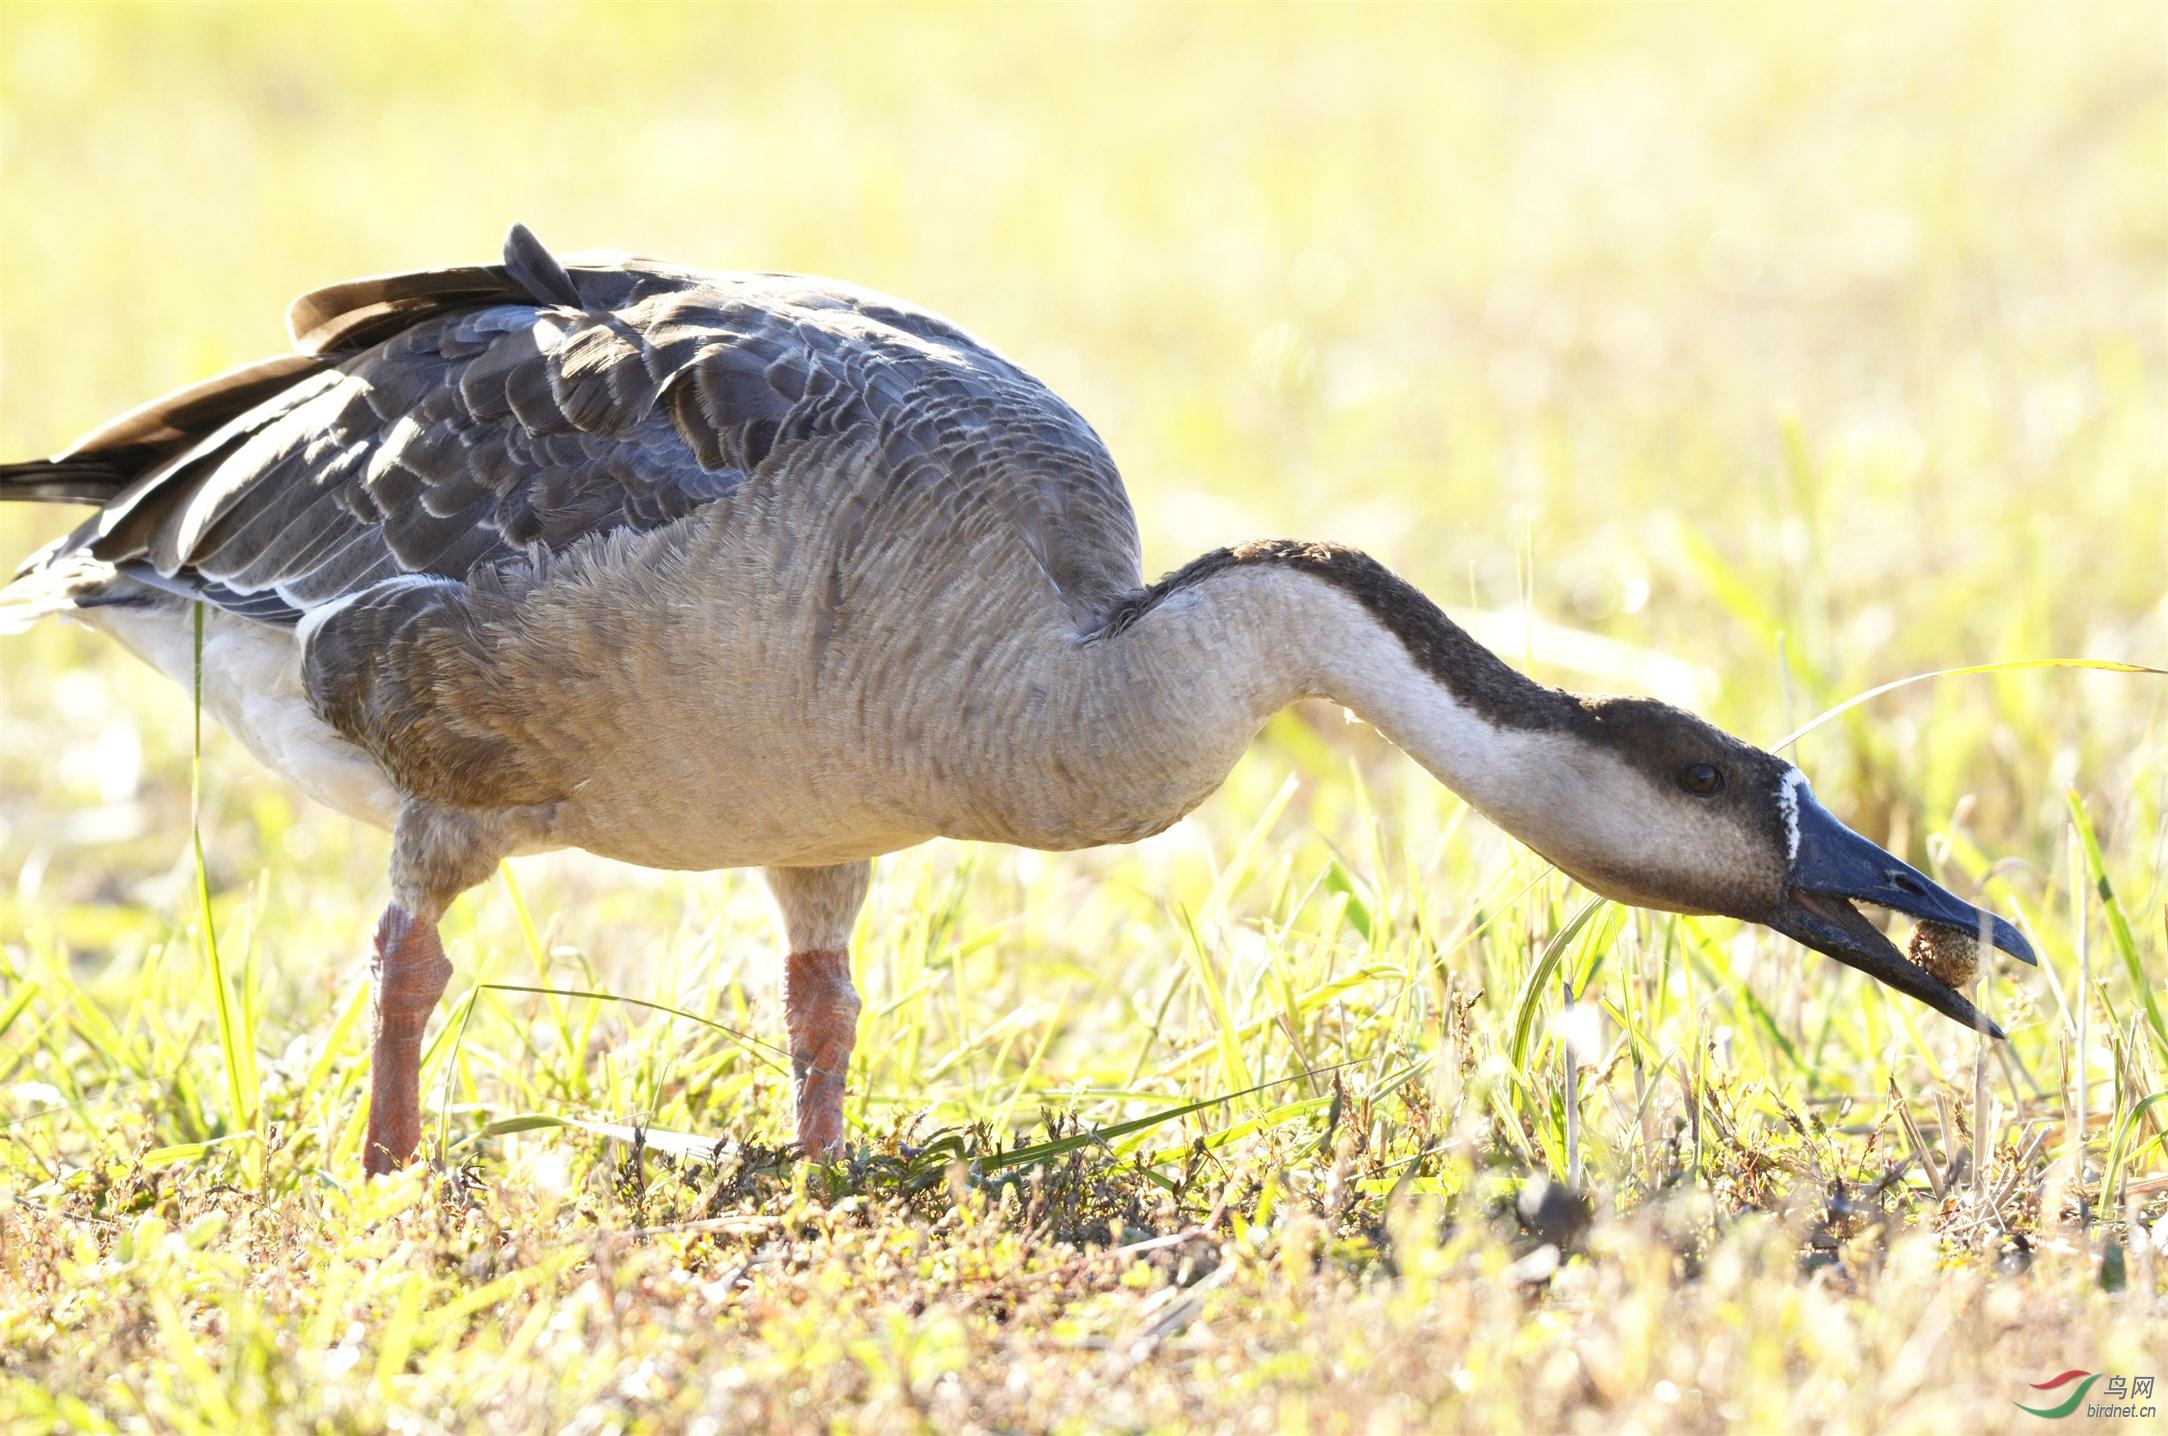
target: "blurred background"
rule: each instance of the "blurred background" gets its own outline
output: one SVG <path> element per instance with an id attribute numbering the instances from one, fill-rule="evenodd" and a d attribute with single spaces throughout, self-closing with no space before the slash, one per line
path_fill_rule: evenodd
<path id="1" fill-rule="evenodd" d="M 701 266 L 822 271 L 911 297 L 989 338 L 1081 408 L 1125 468 L 1154 574 L 1221 542 L 1286 533 L 1364 544 L 1547 680 L 1675 697 L 1762 741 L 1872 684 L 1933 667 L 2049 655 L 2168 661 L 2168 43 L 2157 5 L 907 8 L 8 5 L 0 21 L 0 451 L 31 456 L 160 391 L 284 347 L 283 306 L 298 291 L 355 274 L 492 259 L 514 219 L 560 250 L 622 247 Z M 1307 780 L 1278 829 L 1298 878 L 1322 868 L 1390 907 L 1391 844 L 1410 843 L 1403 879 L 1446 919 L 1537 871 L 1377 742 L 1313 712 L 1278 722 L 1223 796 L 1151 849 L 1060 858 L 936 848 L 891 861 L 869 930 L 910 918 L 959 871 L 976 872 L 963 924 L 1006 952 L 990 1001 L 1075 989 L 1048 1072 L 1137 1024 L 1107 950 L 1165 964 L 1167 905 L 1204 902 L 1227 854 L 1292 774 Z M 2090 804 L 2124 900 L 2159 958 L 2168 684 L 2048 671 L 1954 680 L 1893 693 L 1806 740 L 1799 757 L 1838 810 L 1899 848 L 1979 873 L 2006 854 L 2021 900 L 2046 905 L 2066 883 L 2067 785 Z M 189 703 L 101 640 L 53 622 L 0 652 L 0 940 L 125 971 L 184 922 Z M 311 1027 L 352 977 L 380 882 L 385 840 L 311 811 L 218 734 L 206 735 L 206 838 L 219 901 L 278 930 L 266 1045 Z M 641 875 L 555 858 L 533 868 L 558 939 L 641 992 L 678 980 L 650 960 L 724 924 L 727 972 L 770 984 L 766 921 L 751 881 Z M 1800 1001 L 1857 999 L 1831 966 L 1773 943 L 1747 972 L 1783 1018 Z M 73 521 L 68 510 L 0 510 L 0 560 L 11 562 Z M 518 942 L 497 898 L 470 901 L 474 967 Z M 1768 994 L 1809 969 L 1835 998 Z"/>

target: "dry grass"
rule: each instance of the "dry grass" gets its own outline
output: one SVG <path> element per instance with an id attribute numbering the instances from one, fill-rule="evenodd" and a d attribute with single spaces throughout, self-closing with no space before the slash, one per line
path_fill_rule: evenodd
<path id="1" fill-rule="evenodd" d="M 2004 672 L 1899 689 L 1815 731 L 1798 756 L 1841 814 L 2028 927 L 2047 972 L 1990 971 L 1982 994 L 2012 1040 L 1997 1048 L 1809 953 L 1733 923 L 1603 911 L 1566 938 L 1580 895 L 1336 714 L 1289 714 L 1196 817 L 1139 848 L 1060 856 L 937 845 L 883 862 L 854 957 L 867 1008 L 846 1169 L 786 1163 L 774 936 L 754 883 L 540 858 L 462 903 L 446 932 L 459 973 L 424 1074 L 444 1141 L 434 1173 L 361 1181 L 362 949 L 381 891 L 384 840 L 312 811 L 206 733 L 201 832 L 227 1001 L 221 1022 L 191 858 L 188 701 L 82 632 L 50 624 L 0 657 L 0 1425 L 139 1429 L 1005 1429 L 1954 1430 L 2028 1425 L 2026 1384 L 2068 1368 L 2162 1377 L 2167 1034 L 2152 1013 L 2168 931 L 2168 682 L 2060 669 Z M 557 246 L 619 245 L 693 262 L 837 272 L 929 302 L 995 339 L 1081 405 L 1125 461 L 1156 569 L 1218 541 L 1289 531 L 1365 543 L 1551 680 L 1688 697 L 1727 727 L 1767 738 L 1887 678 L 1960 663 L 2078 654 L 2168 665 L 2168 25 L 2155 7 L 2040 8 L 893 11 L 42 9 L 0 11 L 0 452 L 35 452 L 162 388 L 276 348 L 284 299 L 340 275 L 485 256 L 514 217 Z M 0 554 L 19 554 L 68 517 L 0 512 Z M 1537 1191 L 1577 1168 L 1592 1220 Z"/>

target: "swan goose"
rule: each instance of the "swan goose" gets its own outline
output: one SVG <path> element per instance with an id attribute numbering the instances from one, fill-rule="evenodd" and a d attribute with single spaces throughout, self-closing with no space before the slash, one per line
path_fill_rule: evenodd
<path id="1" fill-rule="evenodd" d="M 1998 1037 L 1964 995 L 1904 959 L 1852 901 L 1976 931 L 2028 962 L 2025 939 L 1838 822 L 1788 762 L 1649 698 L 1580 696 L 1536 684 L 1504 663 L 1373 558 L 1334 543 L 1270 541 L 1217 550 L 1146 586 L 1133 515 L 1113 461 L 1085 421 L 1022 370 L 946 320 L 872 291 L 800 275 L 702 272 L 619 255 L 557 257 L 515 225 L 498 264 L 361 279 L 303 295 L 288 314 L 296 352 L 233 371 L 121 415 L 54 458 L 0 466 L 0 498 L 95 504 L 81 527 L 31 557 L 0 597 L 0 631 L 56 611 L 103 630 L 184 686 L 192 682 L 194 620 L 204 616 L 202 705 L 263 762 L 330 807 L 393 831 L 389 902 L 374 938 L 368 1171 L 400 1167 L 418 1146 L 420 1039 L 452 973 L 436 932 L 445 907 L 510 855 L 566 846 L 670 870 L 762 867 L 789 943 L 784 984 L 799 1143 L 811 1155 L 837 1148 L 859 1007 L 845 950 L 874 857 L 939 836 L 1060 849 L 1133 841 L 1166 828 L 1214 791 L 1270 714 L 1309 694 L 1348 706 L 1489 818 L 1596 892 L 1630 904 L 1760 922 Z"/>

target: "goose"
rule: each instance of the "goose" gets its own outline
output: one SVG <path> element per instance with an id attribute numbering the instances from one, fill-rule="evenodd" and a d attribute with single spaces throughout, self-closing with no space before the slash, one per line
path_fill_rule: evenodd
<path id="1" fill-rule="evenodd" d="M 1498 826 L 1594 892 L 1630 905 L 1762 923 L 1986 1034 L 2002 1035 L 1961 992 L 1902 955 L 1855 903 L 1974 933 L 2028 963 L 2026 938 L 1838 821 L 1792 764 L 1661 701 L 1554 690 L 1502 662 L 1377 559 L 1338 543 L 1273 539 L 1217 549 L 1146 584 L 1136 523 L 1112 457 L 1079 414 L 999 352 L 943 318 L 870 289 L 791 273 L 707 272 L 609 252 L 558 257 L 515 225 L 497 263 L 357 279 L 302 295 L 287 315 L 294 348 L 122 413 L 56 456 L 0 466 L 0 498 L 94 505 L 83 524 L 28 558 L 0 596 L 0 632 L 58 613 L 105 632 L 177 683 L 193 685 L 201 623 L 201 706 L 263 763 L 330 808 L 392 832 L 388 902 L 373 936 L 366 1172 L 403 1168 L 418 1148 L 421 1037 L 453 973 L 437 931 L 446 907 L 509 856 L 569 847 L 659 869 L 761 869 L 780 917 L 796 1143 L 808 1158 L 838 1153 L 860 1007 L 846 952 L 874 858 L 938 837 L 1063 850 L 1136 841 L 1169 827 L 1213 792 L 1272 713 L 1311 695 L 1344 705 Z"/>

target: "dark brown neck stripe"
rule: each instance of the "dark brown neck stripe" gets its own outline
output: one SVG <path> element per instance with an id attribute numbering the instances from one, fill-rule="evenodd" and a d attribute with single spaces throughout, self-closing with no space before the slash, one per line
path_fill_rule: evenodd
<path id="1" fill-rule="evenodd" d="M 1118 637 L 1170 597 L 1234 570 L 1265 565 L 1303 572 L 1350 595 L 1399 640 L 1417 666 L 1451 693 L 1454 699 L 1491 723 L 1514 728 L 1578 728 L 1589 715 L 1574 695 L 1540 685 L 1506 664 L 1450 620 L 1436 604 L 1369 555 L 1351 547 L 1325 542 L 1280 539 L 1258 541 L 1207 553 L 1115 604 L 1091 638 Z"/>

